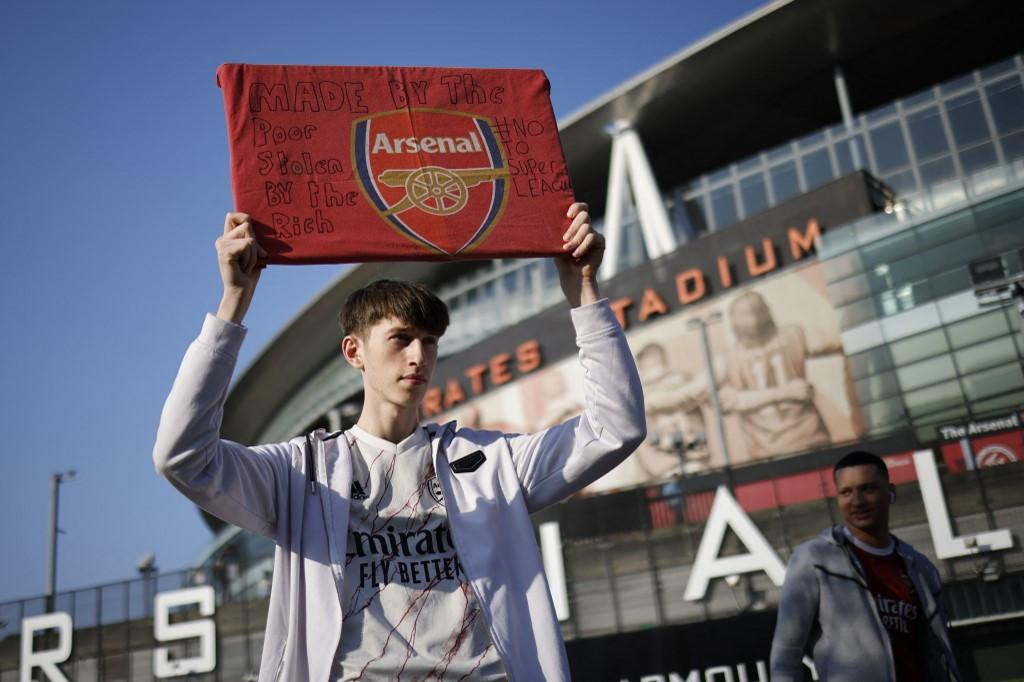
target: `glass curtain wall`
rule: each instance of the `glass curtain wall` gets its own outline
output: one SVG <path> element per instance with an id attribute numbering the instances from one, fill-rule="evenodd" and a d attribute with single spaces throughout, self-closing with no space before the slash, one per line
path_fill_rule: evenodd
<path id="1" fill-rule="evenodd" d="M 1018 56 L 932 87 L 856 117 L 852 128 L 840 123 L 704 175 L 666 193 L 666 203 L 676 236 L 683 244 L 708 231 L 716 231 L 855 170 L 866 169 L 897 192 L 904 213 L 923 214 L 975 199 L 1024 180 L 1024 61 Z M 440 290 L 452 310 L 452 329 L 442 344 L 441 353 L 452 354 L 561 300 L 554 267 L 548 261 L 502 260 Z M 634 208 L 627 200 L 624 210 L 624 237 L 620 259 L 623 269 L 644 262 L 647 257 Z M 890 306 L 908 305 L 895 294 Z"/>
<path id="2" fill-rule="evenodd" d="M 1018 56 L 970 73 L 857 116 L 850 127 L 840 123 L 697 178 L 676 193 L 675 227 L 681 240 L 707 230 L 719 230 L 756 213 L 858 169 L 865 169 L 893 189 L 911 212 L 933 210 L 996 190 L 1024 177 L 1024 64 Z"/>
<path id="3" fill-rule="evenodd" d="M 876 435 L 912 425 L 922 443 L 934 441 L 936 425 L 997 413 L 1024 404 L 1023 341 L 1020 316 L 1011 304 L 995 308 L 981 307 L 974 295 L 968 269 L 969 262 L 988 257 L 1000 257 L 1008 274 L 1024 271 L 1024 182 L 1018 188 L 972 205 L 963 205 L 921 220 L 902 220 L 895 216 L 874 216 L 823 235 L 819 256 L 824 263 L 830 298 L 837 309 L 859 401 L 870 433 Z"/>

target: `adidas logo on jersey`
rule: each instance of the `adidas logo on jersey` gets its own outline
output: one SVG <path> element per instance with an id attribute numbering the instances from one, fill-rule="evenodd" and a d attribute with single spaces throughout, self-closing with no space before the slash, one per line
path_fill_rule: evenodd
<path id="1" fill-rule="evenodd" d="M 355 500 L 364 500 L 368 498 L 368 495 L 363 488 L 360 482 L 356 481 L 353 481 L 350 494 L 350 499 Z"/>

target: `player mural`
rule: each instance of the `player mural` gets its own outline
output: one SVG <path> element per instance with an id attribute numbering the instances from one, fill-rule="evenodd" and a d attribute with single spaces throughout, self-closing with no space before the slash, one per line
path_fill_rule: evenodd
<path id="1" fill-rule="evenodd" d="M 724 459 L 711 405 L 708 375 L 699 333 L 688 322 L 719 313 L 721 320 L 707 325 L 730 462 L 734 465 L 810 451 L 858 440 L 865 430 L 840 340 L 838 319 L 828 298 L 820 264 L 814 263 L 767 278 L 627 331 L 644 388 L 649 438 L 630 459 L 587 489 L 587 493 L 654 482 L 722 467 Z M 458 406 L 445 415 L 467 426 L 533 432 L 581 410 L 580 369 L 572 357 L 525 375 L 519 380 Z"/>

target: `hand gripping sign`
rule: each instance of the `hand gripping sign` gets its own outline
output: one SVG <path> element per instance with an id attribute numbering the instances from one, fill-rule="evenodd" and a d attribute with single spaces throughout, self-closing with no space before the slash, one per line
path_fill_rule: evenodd
<path id="1" fill-rule="evenodd" d="M 225 100 L 231 156 L 232 183 L 236 209 L 250 214 L 269 263 L 326 263 L 383 260 L 435 260 L 560 255 L 562 234 L 569 224 L 565 212 L 574 199 L 549 98 L 549 85 L 543 71 L 441 68 L 224 65 L 216 72 Z"/>

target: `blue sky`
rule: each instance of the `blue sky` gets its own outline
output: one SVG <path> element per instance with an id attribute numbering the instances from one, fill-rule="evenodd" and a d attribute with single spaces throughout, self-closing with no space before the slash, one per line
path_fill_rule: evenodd
<path id="1" fill-rule="evenodd" d="M 134 577 L 137 558 L 152 551 L 162 571 L 187 567 L 211 537 L 195 508 L 153 472 L 151 450 L 159 412 L 185 347 L 197 332 L 204 312 L 215 308 L 221 290 L 212 246 L 231 203 L 224 115 L 214 70 L 222 62 L 435 65 L 544 68 L 550 80 L 556 117 L 564 117 L 633 76 L 763 4 L 757 1 L 666 2 L 662 0 L 487 3 L 333 2 L 82 2 L 14 0 L 0 4 L 0 245 L 5 257 L 0 272 L 0 311 L 3 315 L 0 430 L 6 444 L 0 455 L 0 556 L 0 601 L 42 594 L 46 587 L 49 478 L 53 472 L 76 468 L 78 477 L 62 487 L 59 591 Z M 251 330 L 240 361 L 243 368 L 282 325 L 341 272 L 338 266 L 276 267 L 264 272 L 247 324 Z"/>

